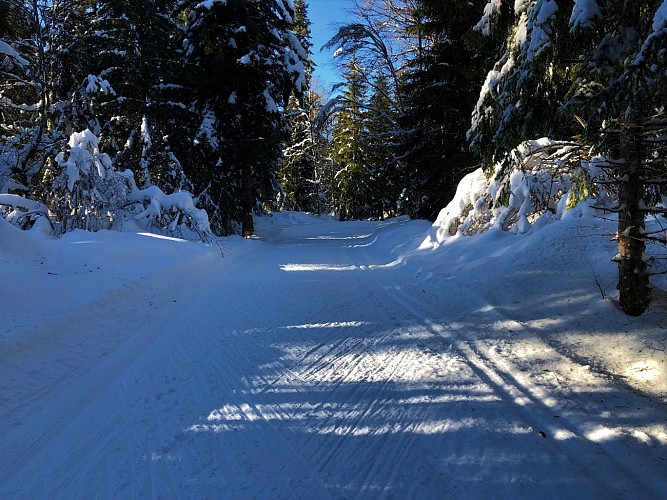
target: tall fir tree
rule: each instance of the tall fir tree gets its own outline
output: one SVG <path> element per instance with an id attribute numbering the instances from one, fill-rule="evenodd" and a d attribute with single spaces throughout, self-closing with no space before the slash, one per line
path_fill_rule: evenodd
<path id="1" fill-rule="evenodd" d="M 523 140 L 543 136 L 575 138 L 609 158 L 608 173 L 618 181 L 619 201 L 618 250 L 620 302 L 624 310 L 631 315 L 641 315 L 649 305 L 649 275 L 644 257 L 645 241 L 645 217 L 652 205 L 651 194 L 658 192 L 665 181 L 663 148 L 665 125 L 665 52 L 667 1 L 626 2 L 621 0 L 575 2 L 570 8 L 562 8 L 553 0 L 538 0 L 516 3 L 513 10 L 503 10 L 501 2 L 490 0 L 477 29 L 489 35 L 500 28 L 505 37 L 504 50 L 483 85 L 469 133 L 474 145 L 488 160 L 488 165 L 492 166 Z M 509 175 L 503 166 L 511 162 L 500 162 L 495 175 L 501 177 Z"/>
<path id="2" fill-rule="evenodd" d="M 404 90 L 408 107 L 403 123 L 404 128 L 409 131 L 409 138 L 405 142 L 404 158 L 410 169 L 410 196 L 412 200 L 411 211 L 414 216 L 433 219 L 453 196 L 460 179 L 476 165 L 477 159 L 469 150 L 465 134 L 475 102 L 473 90 L 481 82 L 488 46 L 479 42 L 472 29 L 479 15 L 484 0 L 477 0 L 465 3 L 449 0 L 419 0 L 413 13 L 414 22 L 410 28 L 413 36 L 418 42 L 418 49 L 411 60 L 404 79 Z"/>
<path id="3" fill-rule="evenodd" d="M 362 134 L 364 147 L 364 160 L 368 174 L 369 195 L 369 212 L 365 215 L 379 220 L 401 214 L 404 207 L 401 199 L 407 184 L 405 177 L 406 171 L 404 163 L 397 158 L 401 151 L 403 144 L 401 136 L 401 131 L 397 128 L 398 118 L 395 114 L 395 109 L 392 105 L 391 90 L 387 76 L 380 73 L 375 78 L 372 92 L 369 98 L 364 115 L 364 125 Z"/>
<path id="4" fill-rule="evenodd" d="M 485 8 L 483 17 L 475 27 L 480 34 L 503 41 L 499 48 L 500 56 L 495 63 L 492 70 L 488 72 L 473 113 L 472 124 L 468 133 L 473 148 L 482 158 L 486 167 L 491 168 L 507 152 L 529 137 L 556 136 L 567 136 L 574 132 L 571 122 L 561 120 L 560 116 L 554 112 L 562 103 L 576 66 L 577 55 L 573 52 L 575 48 L 567 35 L 569 31 L 569 13 L 567 8 L 560 8 L 556 0 L 533 0 L 525 2 L 516 2 L 512 8 L 496 0 L 490 0 Z"/>
<path id="5" fill-rule="evenodd" d="M 618 239 L 619 296 L 621 307 L 630 315 L 640 315 L 647 309 L 650 300 L 649 271 L 645 257 L 646 242 L 651 240 L 645 228 L 646 215 L 652 212 L 662 213 L 663 209 L 657 207 L 665 193 L 667 174 L 664 151 L 667 140 L 667 114 L 665 107 L 667 98 L 667 0 L 626 2 L 618 0 L 608 0 L 590 4 L 583 10 L 577 1 L 570 17 L 571 34 L 585 50 L 580 51 L 581 63 L 577 66 L 566 101 L 560 108 L 561 114 L 567 118 L 575 117 L 586 126 L 580 138 L 611 160 L 609 170 L 619 184 Z"/>
<path id="6" fill-rule="evenodd" d="M 336 115 L 336 120 L 333 127 L 332 146 L 332 157 L 335 164 L 335 186 L 338 216 L 342 220 L 364 218 L 367 213 L 367 204 L 371 197 L 367 165 L 364 160 L 367 145 L 365 140 L 364 127 L 364 113 L 363 106 L 366 96 L 367 89 L 355 58 L 349 60 L 347 71 L 344 76 L 347 83 L 347 89 L 343 96 L 343 106 Z"/>
<path id="7" fill-rule="evenodd" d="M 54 147 L 49 132 L 48 113 L 51 105 L 49 92 L 49 63 L 44 56 L 48 41 L 48 35 L 41 20 L 47 7 L 45 3 L 35 0 L 28 1 L 10 0 L 1 3 L 0 40 L 0 138 L 0 191 L 10 190 L 22 193 L 28 193 L 40 190 L 40 180 L 38 174 L 42 168 L 44 158 Z"/>
<path id="8" fill-rule="evenodd" d="M 293 31 L 294 11 L 284 1 L 232 0 L 210 4 L 186 0 L 179 3 L 180 12 L 187 20 L 186 62 L 193 68 L 192 85 L 194 89 L 192 104 L 202 118 L 197 137 L 200 148 L 208 151 L 204 165 L 190 175 L 203 203 L 211 215 L 214 229 L 223 233 L 233 232 L 236 223 L 241 223 L 243 234 L 247 236 L 253 233 L 252 213 L 266 204 L 271 204 L 277 190 L 276 178 L 282 152 L 282 145 L 287 131 L 282 112 L 292 91 L 301 92 L 305 84 L 305 64 L 307 54 Z"/>
<path id="9" fill-rule="evenodd" d="M 89 128 L 100 135 L 102 147 L 113 153 L 113 160 L 117 168 L 133 170 L 144 185 L 156 183 L 166 189 L 183 188 L 187 184 L 170 140 L 178 141 L 180 136 L 187 135 L 187 126 L 180 130 L 175 125 L 174 114 L 181 113 L 181 124 L 188 125 L 187 112 L 181 111 L 185 106 L 180 102 L 177 90 L 182 86 L 180 68 L 177 62 L 180 29 L 170 16 L 170 2 L 143 0 L 132 2 L 125 0 L 105 0 L 82 6 L 88 18 L 89 29 L 83 42 L 87 51 L 94 51 L 96 57 L 89 59 L 90 63 L 82 68 L 85 85 L 81 92 L 92 105 L 96 122 Z"/>
<path id="10" fill-rule="evenodd" d="M 343 123 L 350 120 L 350 110 L 359 115 L 361 122 L 358 136 L 353 139 L 357 150 L 354 155 L 355 177 L 359 183 L 355 200 L 355 217 L 379 218 L 398 213 L 407 208 L 404 202 L 399 203 L 400 194 L 408 181 L 404 183 L 399 180 L 405 169 L 405 153 L 408 137 L 401 123 L 406 111 L 402 85 L 403 74 L 407 56 L 414 51 L 400 33 L 400 29 L 407 29 L 406 20 L 411 9 L 401 1 L 387 0 L 376 2 L 367 0 L 356 2 L 353 21 L 340 27 L 335 35 L 325 44 L 325 48 L 335 49 L 335 57 L 342 61 L 341 66 L 345 70 L 343 86 L 347 86 L 348 92 L 336 99 L 337 120 Z M 338 142 L 348 132 L 338 124 L 334 129 L 333 157 L 341 162 L 342 157 Z M 364 86 L 363 96 L 351 96 L 352 86 Z M 344 201 L 345 197 L 337 199 L 339 203 Z M 349 162 L 349 157 L 342 165 Z"/>
<path id="11" fill-rule="evenodd" d="M 288 208 L 319 213 L 321 209 L 321 185 L 318 168 L 321 161 L 320 148 L 321 137 L 314 123 L 320 101 L 317 95 L 311 89 L 312 71 L 313 67 L 311 55 L 312 44 L 310 27 L 311 23 L 308 17 L 308 4 L 303 0 L 294 1 L 295 18 L 294 29 L 296 36 L 305 52 L 305 84 L 300 93 L 292 93 L 287 104 L 286 117 L 290 133 L 289 139 L 283 151 L 284 158 L 280 170 L 280 178 L 283 190 L 281 206 Z"/>

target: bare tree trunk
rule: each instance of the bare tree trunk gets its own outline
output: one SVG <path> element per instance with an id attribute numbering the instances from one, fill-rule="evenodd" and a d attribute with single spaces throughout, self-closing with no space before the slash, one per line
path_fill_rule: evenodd
<path id="1" fill-rule="evenodd" d="M 645 259 L 645 241 L 644 237 L 645 221 L 645 213 L 642 207 L 643 194 L 644 188 L 642 178 L 643 151 L 639 127 L 635 121 L 629 121 L 623 128 L 621 132 L 621 153 L 626 162 L 623 166 L 619 193 L 622 209 L 619 214 L 618 229 L 618 256 L 620 303 L 621 307 L 628 315 L 637 316 L 643 314 L 649 305 L 650 299 L 649 279 Z"/>

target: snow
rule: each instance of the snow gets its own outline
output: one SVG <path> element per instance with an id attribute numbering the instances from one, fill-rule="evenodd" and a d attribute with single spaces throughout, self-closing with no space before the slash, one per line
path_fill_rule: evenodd
<path id="1" fill-rule="evenodd" d="M 667 0 L 663 0 L 662 4 L 658 8 L 654 16 L 651 33 L 649 35 L 645 40 L 639 52 L 633 61 L 633 65 L 641 64 L 645 60 L 647 51 L 652 44 L 658 45 L 660 51 L 660 41 L 655 41 L 657 40 L 664 39 L 667 35 Z"/>
<path id="2" fill-rule="evenodd" d="M 227 4 L 227 0 L 206 0 L 196 5 L 195 9 L 203 8 L 204 9 L 210 10 L 214 7 L 213 6 L 217 4 L 221 5 L 225 5 Z"/>
<path id="3" fill-rule="evenodd" d="M 202 141 L 199 139 L 205 139 L 210 147 L 215 150 L 219 147 L 219 143 L 216 132 L 217 118 L 214 109 L 208 109 L 205 113 L 197 133 L 196 135 L 195 144 L 198 144 Z M 228 101 L 231 104 L 235 104 L 231 100 L 232 95 Z"/>
<path id="4" fill-rule="evenodd" d="M 540 5 L 539 11 L 537 15 L 536 20 L 538 24 L 542 24 L 546 23 L 554 16 L 558 9 L 558 6 L 555 0 L 544 0 Z"/>
<path id="5" fill-rule="evenodd" d="M 116 95 L 115 91 L 111 85 L 109 81 L 101 77 L 93 75 L 88 75 L 87 79 L 86 94 L 94 94 L 98 92 L 115 96 Z"/>
<path id="6" fill-rule="evenodd" d="M 502 0 L 489 0 L 484 9 L 483 15 L 479 22 L 475 25 L 473 29 L 480 32 L 485 36 L 489 36 L 491 31 L 491 26 L 494 20 L 500 13 L 502 4 Z"/>
<path id="7" fill-rule="evenodd" d="M 265 88 L 263 95 L 264 98 L 266 103 L 266 110 L 271 113 L 278 113 L 279 109 L 273 98 L 270 93 L 269 88 Z"/>
<path id="8" fill-rule="evenodd" d="M 21 65 L 24 66 L 28 66 L 29 64 L 27 60 L 25 59 L 15 50 L 7 43 L 0 39 L 0 54 L 8 55 Z"/>
<path id="9" fill-rule="evenodd" d="M 552 221 L 524 234 L 492 230 L 474 237 L 450 236 L 438 244 L 420 247 L 432 225 L 402 218 L 381 222 L 338 222 L 331 218 L 284 212 L 256 219 L 257 239 L 223 238 L 224 258 L 216 246 L 133 232 L 72 232 L 59 239 L 49 239 L 41 229 L 21 232 L 0 217 L 0 305 L 0 498 L 99 497 L 327 498 L 332 497 L 469 498 L 661 498 L 667 487 L 667 373 L 664 348 L 667 298 L 663 276 L 649 312 L 638 319 L 625 316 L 615 303 L 613 222 L 576 216 Z M 475 173 L 457 195 L 462 204 L 486 181 Z"/>
<path id="10" fill-rule="evenodd" d="M 148 121 L 147 115 L 143 115 L 140 130 L 144 150 L 149 150 L 152 146 L 152 139 L 150 133 L 150 127 Z"/>
<path id="11" fill-rule="evenodd" d="M 473 113 L 470 129 L 467 132 L 467 138 L 470 140 L 475 132 L 479 129 L 484 120 L 490 116 L 496 111 L 493 107 L 488 105 L 488 101 L 491 100 L 493 95 L 498 93 L 500 87 L 503 81 L 511 72 L 516 66 L 516 59 L 513 53 L 508 53 L 494 65 L 494 68 L 488 72 L 485 81 L 480 90 L 480 94 Z"/>
<path id="12" fill-rule="evenodd" d="M 525 24 L 521 22 L 516 41 L 517 46 L 525 51 L 525 61 L 531 61 L 552 45 L 551 40 L 552 30 L 550 25 L 555 17 L 558 9 L 557 3 L 553 0 L 538 0 L 529 14 L 529 21 Z M 526 46 L 528 30 L 530 33 L 528 48 L 524 47 Z"/>
<path id="13" fill-rule="evenodd" d="M 196 228 L 200 231 L 202 235 L 207 235 L 211 233 L 209 220 L 206 211 L 195 207 L 191 194 L 185 191 L 166 194 L 158 186 L 152 186 L 141 190 L 133 190 L 129 197 L 130 201 L 136 201 L 149 202 L 144 211 L 134 216 L 135 221 L 148 217 L 160 217 L 162 210 L 171 211 L 179 211 L 192 218 Z M 180 219 L 176 218 L 171 229 L 174 230 Z M 129 171 L 127 175 L 132 175 Z"/>
<path id="14" fill-rule="evenodd" d="M 593 20 L 596 18 L 601 18 L 602 16 L 601 12 L 596 0 L 575 0 L 570 20 L 570 25 L 573 30 L 582 27 L 586 28 L 595 26 Z"/>
<path id="15" fill-rule="evenodd" d="M 10 206 L 14 208 L 20 208 L 25 209 L 31 212 L 48 213 L 48 209 L 46 206 L 39 202 L 21 197 L 21 196 L 12 194 L 0 193 L 0 205 Z"/>
<path id="16" fill-rule="evenodd" d="M 244 65 L 251 65 L 253 60 L 253 58 L 257 59 L 254 49 L 247 54 L 243 56 L 237 60 L 238 63 Z"/>
<path id="17" fill-rule="evenodd" d="M 81 132 L 75 132 L 71 134 L 68 144 L 70 147 L 68 160 L 64 162 L 64 154 L 60 153 L 56 158 L 56 162 L 65 169 L 69 191 L 72 192 L 76 183 L 81 178 L 81 174 L 87 174 L 90 170 L 90 166 L 95 166 L 99 178 L 104 179 L 107 171 L 111 168 L 111 160 L 109 156 L 99 152 L 99 139 L 88 129 Z"/>

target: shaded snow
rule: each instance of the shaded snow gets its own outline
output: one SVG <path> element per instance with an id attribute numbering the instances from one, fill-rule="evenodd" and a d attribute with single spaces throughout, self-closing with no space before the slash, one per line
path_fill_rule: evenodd
<path id="1" fill-rule="evenodd" d="M 206 0 L 197 4 L 195 8 L 203 8 L 208 10 L 212 9 L 214 5 L 218 4 L 221 5 L 225 5 L 227 4 L 227 0 Z"/>
<path id="2" fill-rule="evenodd" d="M 217 247 L 135 233 L 74 231 L 55 241 L 36 231 L 21 232 L 0 219 L 0 275 L 4 289 L 0 327 L 0 498 L 57 496 L 279 498 L 375 497 L 464 498 L 659 498 L 665 491 L 667 380 L 663 351 L 666 300 L 659 293 L 648 315 L 627 318 L 614 303 L 615 271 L 609 221 L 569 217 L 523 235 L 494 231 L 475 237 L 452 236 L 438 246 L 418 249 L 431 225 L 423 221 L 347 222 L 287 212 L 256 220 L 258 239 L 226 238 L 224 259 Z"/>
<path id="3" fill-rule="evenodd" d="M 21 55 L 8 44 L 0 39 L 0 54 L 8 55 L 21 65 L 24 66 L 28 66 L 28 61 L 24 59 Z"/>
<path id="4" fill-rule="evenodd" d="M 575 0 L 569 23 L 573 29 L 581 27 L 592 27 L 594 24 L 594 19 L 602 16 L 601 12 L 596 0 Z"/>

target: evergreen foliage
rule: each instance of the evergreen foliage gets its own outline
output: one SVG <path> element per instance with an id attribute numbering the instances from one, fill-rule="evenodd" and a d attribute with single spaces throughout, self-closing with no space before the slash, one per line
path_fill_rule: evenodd
<path id="1" fill-rule="evenodd" d="M 393 1 L 387 0 L 378 3 L 370 2 L 356 3 L 355 14 L 359 21 L 341 26 L 336 34 L 324 47 L 336 50 L 335 54 L 345 68 L 343 85 L 348 90 L 337 98 L 332 108 L 336 116 L 332 141 L 332 156 L 335 162 L 337 195 L 336 208 L 341 218 L 382 218 L 408 212 L 405 196 L 407 179 L 404 160 L 407 135 L 401 124 L 401 119 L 405 114 L 404 96 L 402 90 L 402 75 L 406 55 L 396 27 L 392 21 L 392 9 L 397 8 Z"/>
<path id="2" fill-rule="evenodd" d="M 366 138 L 364 131 L 364 111 L 362 107 L 367 89 L 359 70 L 357 61 L 353 57 L 348 66 L 348 70 L 345 76 L 347 83 L 347 89 L 343 96 L 343 106 L 338 113 L 333 127 L 332 146 L 332 157 L 336 166 L 335 181 L 335 186 L 337 205 L 337 211 L 341 220 L 365 218 L 367 216 L 370 191 L 369 181 L 370 177 L 365 160 Z"/>
<path id="3" fill-rule="evenodd" d="M 667 0 L 520 0 L 354 0 L 354 13 L 326 45 L 340 63 L 342 80 L 329 103 L 313 86 L 310 23 L 306 0 L 4 0 L 0 2 L 0 191 L 16 222 L 27 228 L 37 216 L 46 214 L 57 229 L 113 227 L 122 217 L 145 221 L 162 231 L 184 225 L 206 234 L 208 224 L 185 198 L 207 212 L 214 233 L 252 235 L 252 214 L 277 208 L 336 213 L 342 219 L 381 218 L 403 214 L 431 218 L 450 200 L 461 177 L 481 164 L 495 192 L 487 211 L 508 214 L 508 227 L 523 228 L 529 204 L 539 204 L 542 216 L 556 209 L 553 192 L 523 194 L 520 211 L 513 208 L 520 201 L 512 187 L 543 185 L 516 180 L 522 167 L 526 177 L 545 170 L 573 185 L 561 208 L 575 206 L 603 182 L 606 192 L 618 195 L 618 206 L 604 208 L 618 212 L 620 305 L 630 314 L 641 314 L 648 306 L 650 266 L 642 258 L 647 242 L 665 243 L 665 234 L 645 234 L 646 214 L 664 214 L 667 177 L 664 158 L 667 133 Z M 562 159 L 525 145 L 541 137 L 567 148 Z M 536 158 L 550 162 L 547 170 L 535 165 Z M 595 170 L 580 168 L 595 156 Z"/>
<path id="4" fill-rule="evenodd" d="M 312 74 L 310 21 L 307 12 L 308 4 L 303 0 L 296 0 L 294 4 L 295 16 L 294 32 L 307 55 L 305 62 L 305 83 L 300 92 L 290 95 L 285 114 L 290 133 L 289 139 L 283 151 L 283 160 L 280 170 L 280 179 L 282 190 L 279 199 L 279 207 L 320 214 L 327 205 L 326 196 L 323 190 L 323 180 L 327 145 L 320 129 L 315 122 L 322 105 L 322 97 L 312 89 Z"/>
<path id="5" fill-rule="evenodd" d="M 646 238 L 644 220 L 662 194 L 666 179 L 664 158 L 665 118 L 666 34 L 667 2 L 628 2 L 617 0 L 576 2 L 572 9 L 561 7 L 553 0 L 537 0 L 516 3 L 513 11 L 501 11 L 496 0 L 490 0 L 477 29 L 488 34 L 493 32 L 495 19 L 509 16 L 510 22 L 495 23 L 504 30 L 505 40 L 503 54 L 488 74 L 477 104 L 469 133 L 474 147 L 486 158 L 498 161 L 525 138 L 545 135 L 553 137 L 573 137 L 609 159 L 604 175 L 617 182 L 619 197 L 618 251 L 620 302 L 627 314 L 640 315 L 649 304 L 649 274 L 644 257 Z M 500 164 L 493 173 L 498 178 L 506 178 L 512 173 Z"/>
<path id="6" fill-rule="evenodd" d="M 409 108 L 404 119 L 404 128 L 409 131 L 404 157 L 410 172 L 410 193 L 413 215 L 433 219 L 440 209 L 451 199 L 462 176 L 474 168 L 478 161 L 467 146 L 465 134 L 475 102 L 473 89 L 478 88 L 490 50 L 487 43 L 473 32 L 483 1 L 461 2 L 449 0 L 427 0 L 416 2 L 417 8 L 413 14 L 414 22 L 410 28 L 418 48 L 406 71 L 404 90 Z"/>
<path id="7" fill-rule="evenodd" d="M 186 31 L 185 58 L 193 70 L 193 78 L 196 83 L 191 104 L 202 116 L 197 139 L 207 159 L 207 172 L 201 170 L 191 176 L 200 200 L 211 216 L 213 227 L 223 233 L 232 232 L 234 223 L 242 222 L 244 236 L 252 233 L 252 213 L 272 203 L 278 187 L 276 176 L 287 131 L 281 110 L 286 106 L 291 92 L 301 93 L 305 86 L 305 62 L 308 58 L 307 53 L 292 30 L 294 11 L 283 1 L 230 0 L 225 2 L 182 1 L 178 9 L 187 20 Z"/>
<path id="8" fill-rule="evenodd" d="M 72 134 L 88 129 L 99 139 L 99 149 L 108 155 L 115 170 L 130 169 L 142 187 L 156 186 L 165 192 L 188 190 L 195 192 L 199 204 L 211 213 L 213 229 L 220 234 L 232 233 L 244 220 L 247 225 L 253 210 L 261 210 L 274 199 L 277 189 L 276 174 L 287 129 L 282 114 L 291 91 L 303 92 L 308 54 L 293 31 L 294 12 L 289 1 L 231 0 L 227 2 L 101 0 L 23 1 L 13 0 L 0 3 L 3 15 L 0 48 L 0 110 L 3 125 L 0 161 L 1 191 L 21 191 L 44 202 L 68 196 L 56 179 L 60 175 L 55 157 L 62 150 Z"/>

